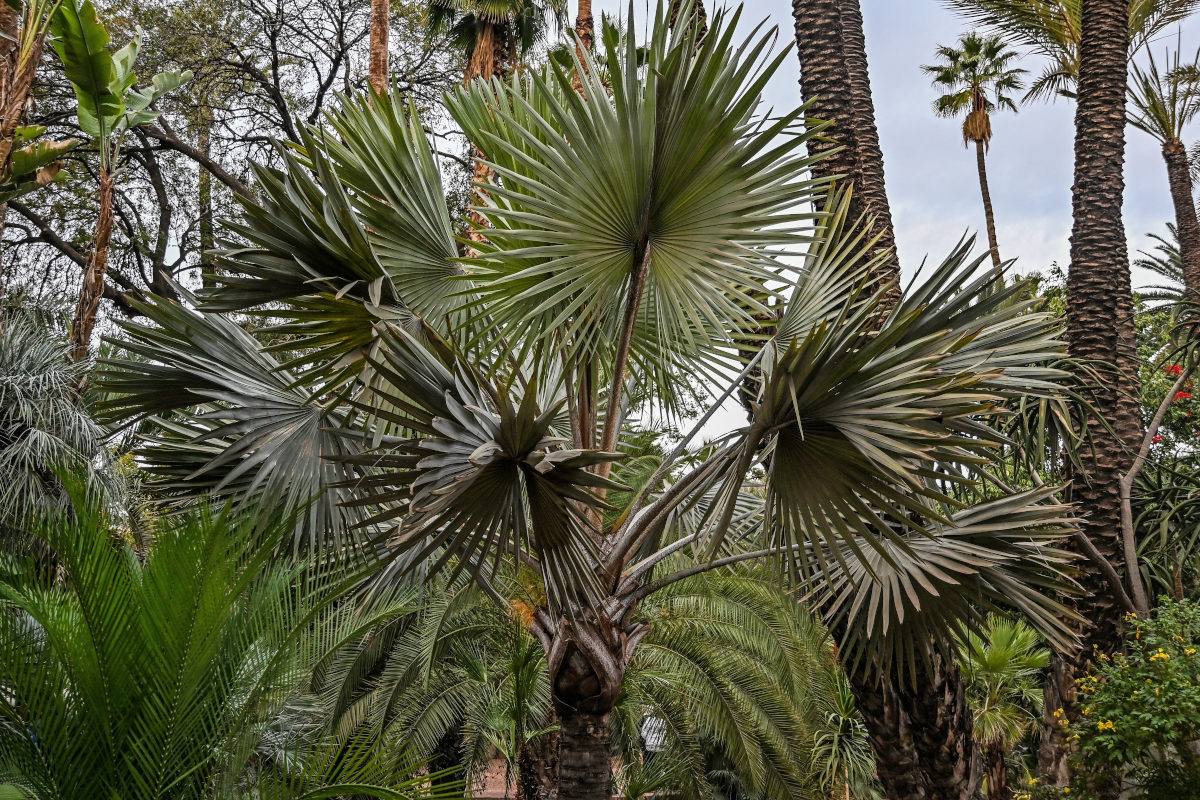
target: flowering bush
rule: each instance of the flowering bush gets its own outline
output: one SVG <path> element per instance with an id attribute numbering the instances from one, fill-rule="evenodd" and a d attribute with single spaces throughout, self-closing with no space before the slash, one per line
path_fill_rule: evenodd
<path id="1" fill-rule="evenodd" d="M 1190 745 L 1200 739 L 1200 606 L 1190 601 L 1174 602 L 1164 599 L 1150 620 L 1127 614 L 1126 651 L 1109 658 L 1100 654 L 1095 670 L 1078 680 L 1081 717 L 1069 726 L 1069 739 L 1077 745 L 1077 757 L 1089 765 L 1106 764 L 1124 776 L 1127 782 L 1141 791 L 1140 797 L 1164 797 L 1200 784 L 1200 760 Z"/>

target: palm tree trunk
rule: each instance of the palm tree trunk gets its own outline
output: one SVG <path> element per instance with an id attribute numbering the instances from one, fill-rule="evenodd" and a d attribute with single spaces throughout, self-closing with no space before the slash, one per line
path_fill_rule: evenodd
<path id="1" fill-rule="evenodd" d="M 977 168 L 983 203 L 988 240 L 993 266 L 998 269 L 1001 265 L 994 219 L 994 214 L 987 177 L 986 166 L 985 143 L 981 140 L 975 140 Z"/>
<path id="2" fill-rule="evenodd" d="M 937 652 L 927 655 L 928 669 L 927 674 L 917 676 L 916 685 L 901 684 L 901 703 L 910 718 L 915 743 L 930 800 L 974 800 L 980 798 L 984 768 L 982 756 L 974 737 L 973 717 L 967 705 L 965 687 L 960 670 L 956 664 L 946 662 Z"/>
<path id="3" fill-rule="evenodd" d="M 1190 303 L 1200 303 L 1200 224 L 1192 197 L 1192 184 L 1186 148 L 1180 139 L 1171 139 L 1163 145 L 1163 155 L 1167 168 L 1169 184 L 1176 220 L 1185 290 L 1184 299 Z"/>
<path id="4" fill-rule="evenodd" d="M 113 208 L 114 178 L 110 172 L 102 170 L 100 178 L 98 218 L 93 238 L 93 246 L 84 272 L 83 281 L 71 328 L 70 338 L 72 357 L 77 361 L 87 357 L 106 275 L 113 220 Z"/>
<path id="5" fill-rule="evenodd" d="M 1083 468 L 1072 476 L 1071 497 L 1078 504 L 1083 531 L 1100 555 L 1120 571 L 1123 564 L 1121 541 L 1120 481 L 1142 432 L 1138 406 L 1139 384 L 1128 253 L 1122 218 L 1125 110 L 1129 34 L 1127 0 L 1083 0 L 1075 143 L 1075 179 L 1072 192 L 1073 220 L 1070 267 L 1067 282 L 1067 337 L 1070 356 L 1115 363 L 1116 371 L 1099 383 L 1092 398 L 1100 417 L 1113 427 L 1089 421 L 1092 444 L 1084 458 Z M 1081 649 L 1061 660 L 1046 684 L 1047 720 L 1059 706 L 1069 721 L 1078 718 L 1072 680 L 1086 667 L 1094 648 L 1107 653 L 1119 647 L 1121 611 L 1117 600 L 1096 563 L 1081 562 L 1085 569 L 1079 580 L 1085 591 L 1073 602 L 1085 621 Z M 1058 724 L 1046 724 L 1043 731 L 1045 743 L 1038 766 L 1048 778 L 1063 780 L 1067 747 Z"/>
<path id="6" fill-rule="evenodd" d="M 592 0 L 578 0 L 575 29 L 583 49 L 590 51 L 594 45 L 594 21 L 592 13 Z"/>
<path id="7" fill-rule="evenodd" d="M 851 186 L 852 192 L 849 214 L 855 220 L 871 217 L 879 247 L 894 250 L 895 240 L 871 96 L 861 12 L 857 0 L 792 0 L 798 54 L 801 66 L 801 91 L 810 118 L 833 123 L 824 140 L 809 143 L 811 153 L 825 155 L 812 169 L 814 178 L 836 180 Z M 876 278 L 889 285 L 888 292 L 893 301 L 899 297 L 898 261 L 894 257 L 876 269 Z"/>
<path id="8" fill-rule="evenodd" d="M 1008 783 L 1008 770 L 1006 754 L 1003 748 L 994 743 L 985 748 L 985 757 L 987 768 L 987 800 L 1012 800 L 1013 794 Z"/>
<path id="9" fill-rule="evenodd" d="M 592 711 L 572 709 L 559 706 L 559 715 L 561 726 L 559 741 L 558 792 L 559 800 L 611 800 L 611 742 L 610 711 Z"/>
<path id="10" fill-rule="evenodd" d="M 553 731 L 524 742 L 518 750 L 518 765 L 517 794 L 518 800 L 557 800 L 558 794 L 557 788 L 559 740 L 559 731 Z"/>
<path id="11" fill-rule="evenodd" d="M 369 43 L 369 68 L 368 83 L 376 93 L 382 94 L 387 91 L 389 82 L 388 49 L 390 26 L 390 0 L 371 0 L 370 38 Z"/>
<path id="12" fill-rule="evenodd" d="M 901 705 L 894 678 L 889 675 L 867 677 L 864 670 L 857 670 L 849 676 L 857 707 L 866 725 L 876 763 L 876 772 L 889 800 L 929 800 L 924 778 L 921 771 L 913 735 L 911 719 Z"/>
<path id="13" fill-rule="evenodd" d="M 873 231 L 878 237 L 878 248 L 892 251 L 893 257 L 876 271 L 881 280 L 893 282 L 888 294 L 892 302 L 898 300 L 900 293 L 898 259 L 895 254 L 896 245 L 894 227 L 887 194 L 883 158 L 875 119 L 865 42 L 863 20 L 859 0 L 839 0 L 843 49 L 851 91 L 852 106 L 859 174 L 854 190 L 859 196 L 866 212 L 874 217 Z"/>

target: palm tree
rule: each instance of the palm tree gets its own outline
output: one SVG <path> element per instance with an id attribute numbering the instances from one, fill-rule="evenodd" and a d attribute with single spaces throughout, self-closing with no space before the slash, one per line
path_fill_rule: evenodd
<path id="1" fill-rule="evenodd" d="M 1200 113 L 1200 52 L 1191 64 L 1182 64 L 1177 50 L 1168 71 L 1163 75 L 1151 55 L 1146 69 L 1134 64 L 1131 70 L 1129 101 L 1132 107 L 1129 116 L 1130 124 L 1152 136 L 1160 144 L 1167 169 L 1169 187 L 1175 213 L 1175 232 L 1178 239 L 1185 298 L 1188 303 L 1200 302 L 1200 221 L 1197 217 L 1187 150 L 1182 138 L 1184 127 Z"/>
<path id="2" fill-rule="evenodd" d="M 987 179 L 985 155 L 992 136 L 990 113 L 998 108 L 1016 112 L 1017 107 L 1009 93 L 1021 91 L 1025 71 L 1011 64 L 1018 54 L 1007 46 L 1000 36 L 982 36 L 973 32 L 960 37 L 957 47 L 939 45 L 937 52 L 939 63 L 921 67 L 931 78 L 934 86 L 946 92 L 934 101 L 935 114 L 942 117 L 965 116 L 962 127 L 964 146 L 975 143 L 978 174 L 983 201 L 988 239 L 993 265 L 998 268 L 1001 263 L 998 247 L 991 199 Z"/>
<path id="3" fill-rule="evenodd" d="M 1031 729 L 1042 713 L 1041 673 L 1049 664 L 1050 652 L 1043 647 L 1036 632 L 1022 622 L 990 615 L 982 632 L 971 632 L 961 642 L 958 661 L 968 688 L 968 699 L 974 718 L 975 734 L 983 748 L 987 769 L 987 795 L 990 800 L 1011 800 L 1012 792 L 1008 785 L 1008 756 Z"/>
<path id="4" fill-rule="evenodd" d="M 780 62 L 763 34 L 735 44 L 736 13 L 715 15 L 702 45 L 689 29 L 669 33 L 660 9 L 647 48 L 605 40 L 610 96 L 585 52 L 581 71 L 546 68 L 528 80 L 469 84 L 447 99 L 448 110 L 473 142 L 487 142 L 498 180 L 478 212 L 491 224 L 476 257 L 459 258 L 435 160 L 415 112 L 395 102 L 352 100 L 281 155 L 280 170 L 258 170 L 262 200 L 235 229 L 242 242 L 223 254 L 221 284 L 204 294 L 201 310 L 160 298 L 138 303 L 146 319 L 123 326 L 127 356 L 105 365 L 100 376 L 113 417 L 148 418 L 157 430 L 143 456 L 182 504 L 199 495 L 271 503 L 304 512 L 295 528 L 296 546 L 330 548 L 342 557 L 388 558 L 394 576 L 419 568 L 465 572 L 496 602 L 499 567 L 528 569 L 542 592 L 528 624 L 544 650 L 560 733 L 559 790 L 562 800 L 597 800 L 610 796 L 611 719 L 629 666 L 654 625 L 638 613 L 646 599 L 682 580 L 745 561 L 781 560 L 794 580 L 811 584 L 882 552 L 888 565 L 843 574 L 838 585 L 865 599 L 853 608 L 892 635 L 861 638 L 850 623 L 842 651 L 885 669 L 896 660 L 875 652 L 886 640 L 923 665 L 931 632 L 947 630 L 950 619 L 924 616 L 939 606 L 972 620 L 983 602 L 1019 607 L 1066 648 L 1061 606 L 1032 589 L 1062 570 L 1053 544 L 1066 532 L 1061 508 L 1042 491 L 1005 496 L 1005 511 L 1020 524 L 977 526 L 950 493 L 947 475 L 967 480 L 997 447 L 989 424 L 1004 399 L 1057 394 L 1058 371 L 1044 366 L 1062 353 L 1053 318 L 1012 300 L 1023 290 L 992 274 L 976 277 L 966 241 L 890 312 L 862 283 L 873 262 L 866 233 L 846 226 L 847 202 L 835 198 L 818 237 L 797 210 L 822 188 L 808 177 L 800 108 L 767 120 L 756 117 L 762 88 Z M 615 517 L 604 514 L 622 485 L 611 478 L 637 397 L 676 397 L 703 378 L 714 381 L 713 402 Z M 763 368 L 750 422 L 697 452 L 687 451 L 700 429 L 760 362 Z M 775 297 L 780 319 L 751 364 L 733 360 L 734 345 L 768 308 L 758 297 Z M 951 574 L 925 568 L 931 541 L 959 562 Z M 246 329 L 224 314 L 243 310 L 285 322 Z M 668 528 L 672 514 L 704 507 L 689 529 Z M 757 511 L 745 509 L 747 481 L 761 469 Z M 803 271 L 773 256 L 807 244 Z M 895 583 L 870 592 L 884 573 Z"/>
<path id="5" fill-rule="evenodd" d="M 372 90 L 381 94 L 386 92 L 390 78 L 389 73 L 388 55 L 391 7 L 390 0 L 371 0 L 368 82 Z"/>
<path id="6" fill-rule="evenodd" d="M 465 54 L 466 64 L 463 79 L 464 83 L 480 78 L 488 81 L 494 76 L 503 77 L 520 64 L 522 57 L 545 38 L 552 22 L 562 24 L 566 7 L 564 0 L 429 0 L 426 6 L 426 24 L 431 33 L 445 34 L 454 47 Z"/>
<path id="7" fill-rule="evenodd" d="M 1076 118 L 1071 261 L 1067 282 L 1067 337 L 1071 356 L 1096 363 L 1109 362 L 1115 366 L 1110 378 L 1095 389 L 1092 399 L 1100 419 L 1089 421 L 1090 449 L 1073 478 L 1072 496 L 1082 510 L 1091 559 L 1080 581 L 1087 593 L 1075 603 L 1086 622 L 1084 647 L 1074 655 L 1055 656 L 1047 686 L 1047 707 L 1064 709 L 1070 720 L 1077 715 L 1073 685 L 1074 674 L 1080 674 L 1096 647 L 1103 653 L 1119 648 L 1121 611 L 1116 588 L 1110 584 L 1100 559 L 1117 568 L 1137 569 L 1136 556 L 1126 552 L 1121 535 L 1121 479 L 1141 438 L 1137 360 L 1128 256 L 1122 216 L 1125 110 L 1129 37 L 1129 8 L 1125 0 L 1084 0 L 1081 11 L 1082 24 Z M 1043 771 L 1057 782 L 1065 782 L 1065 745 L 1057 720 L 1047 717 L 1040 760 Z"/>
<path id="8" fill-rule="evenodd" d="M 1166 234 L 1150 233 L 1146 236 L 1156 243 L 1151 251 L 1142 250 L 1132 266 L 1155 273 L 1160 283 L 1142 287 L 1139 291 L 1139 295 L 1144 301 L 1164 303 L 1168 308 L 1174 308 L 1182 305 L 1184 296 L 1184 283 L 1181 251 L 1177 226 L 1169 221 L 1166 225 Z"/>
<path id="9" fill-rule="evenodd" d="M 899 267 L 894 253 L 895 239 L 871 97 L 861 13 L 858 0 L 792 0 L 797 47 L 801 68 L 801 88 L 807 116 L 816 123 L 816 129 L 831 126 L 824 137 L 813 137 L 809 144 L 810 152 L 826 156 L 812 166 L 814 177 L 827 180 L 839 179 L 852 186 L 850 219 L 871 218 L 879 252 L 893 253 L 876 265 L 875 275 L 894 301 L 899 292 Z"/>
<path id="10" fill-rule="evenodd" d="M 46 800 L 119 796 L 129 798 L 317 798 L 352 794 L 397 800 L 430 796 L 423 776 L 413 779 L 416 761 L 405 753 L 326 732 L 302 678 L 310 666 L 325 656 L 330 646 L 402 610 L 393 604 L 362 615 L 340 601 L 348 585 L 360 576 L 310 564 L 273 561 L 258 537 L 281 527 L 276 519 L 251 513 L 200 511 L 158 525 L 151 554 L 143 561 L 120 536 L 103 498 L 67 481 L 73 503 L 70 512 L 43 515 L 29 527 L 30 534 L 58 557 L 59 579 L 50 581 L 20 561 L 0 581 L 0 794 Z"/>
<path id="11" fill-rule="evenodd" d="M 1080 73 L 1084 0 L 943 0 L 949 8 L 963 15 L 974 24 L 980 24 L 1045 58 L 1048 66 L 1032 83 L 1025 99 L 1045 99 L 1058 95 L 1074 98 Z M 1187 18 L 1200 4 L 1197 0 L 1131 0 L 1128 4 L 1128 41 L 1127 58 L 1131 58 L 1165 30 Z"/>
<path id="12" fill-rule="evenodd" d="M 58 474 L 62 469 L 76 475 L 88 475 L 99 485 L 113 485 L 107 450 L 100 444 L 105 432 L 88 415 L 77 390 L 84 373 L 83 365 L 71 360 L 68 346 L 58 333 L 31 313 L 11 310 L 0 328 L 0 525 L 9 532 L 19 530 L 30 513 L 63 510 L 66 499 Z"/>

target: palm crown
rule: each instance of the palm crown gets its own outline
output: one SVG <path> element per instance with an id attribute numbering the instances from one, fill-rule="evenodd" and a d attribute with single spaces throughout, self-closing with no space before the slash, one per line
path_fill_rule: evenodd
<path id="1" fill-rule="evenodd" d="M 935 87 L 945 92 L 934 101 L 934 109 L 938 116 L 947 117 L 965 116 L 963 127 L 964 145 L 975 140 L 988 144 L 991 138 L 990 112 L 998 108 L 1017 112 L 1017 107 L 1012 95 L 1024 89 L 1023 76 L 1026 71 L 1012 65 L 1019 54 L 1005 44 L 1001 37 L 981 35 L 973 32 L 961 37 L 956 46 L 941 46 L 937 48 L 938 63 L 921 67 L 930 77 Z"/>
<path id="2" fill-rule="evenodd" d="M 589 53 L 576 54 L 572 70 L 559 66 L 462 87 L 445 104 L 493 171 L 476 212 L 489 223 L 470 258 L 459 257 L 436 163 L 414 111 L 391 98 L 352 99 L 283 153 L 280 170 L 259 169 L 262 206 L 248 206 L 222 257 L 225 275 L 191 307 L 155 299 L 140 306 L 148 321 L 124 325 L 126 355 L 101 371 L 116 418 L 150 418 L 157 431 L 143 454 L 182 503 L 202 493 L 304 510 L 293 541 L 343 556 L 385 559 L 378 586 L 420 565 L 469 573 L 497 601 L 496 565 L 517 562 L 536 574 L 543 591 L 529 628 L 545 649 L 555 699 L 564 713 L 609 713 L 648 622 L 634 613 L 644 599 L 688 576 L 751 559 L 776 558 L 796 580 L 825 581 L 829 613 L 856 619 L 854 646 L 890 643 L 862 663 L 915 662 L 929 646 L 929 632 L 991 606 L 1019 606 L 1060 642 L 1070 635 L 1039 587 L 1055 584 L 1065 557 L 1054 544 L 1070 527 L 1048 491 L 1018 494 L 981 509 L 963 509 L 954 486 L 981 479 L 1001 437 L 991 427 L 1007 402 L 1030 394 L 1055 396 L 1060 373 L 1047 366 L 1063 352 L 1054 319 L 1030 309 L 996 272 L 977 276 L 965 242 L 892 309 L 869 282 L 871 241 L 846 219 L 846 197 L 832 197 L 819 218 L 801 210 L 826 187 L 808 178 L 802 108 L 769 118 L 758 111 L 762 89 L 786 54 L 770 55 L 770 35 L 734 41 L 737 15 L 717 15 L 702 42 L 682 23 L 669 33 L 660 11 L 647 49 L 607 36 L 603 82 Z M 697 381 L 714 384 L 711 408 L 633 492 L 624 492 L 612 473 L 637 412 L 629 397 L 664 397 Z M 758 369 L 749 424 L 688 453 L 698 429 Z M 228 313 L 244 311 L 272 325 L 240 326 Z M 760 347 L 749 365 L 736 355 L 750 339 Z M 781 257 L 804 252 L 799 270 Z"/>

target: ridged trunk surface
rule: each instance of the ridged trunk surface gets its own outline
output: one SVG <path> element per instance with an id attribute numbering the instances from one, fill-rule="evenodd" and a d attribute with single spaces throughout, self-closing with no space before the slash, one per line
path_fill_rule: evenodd
<path id="1" fill-rule="evenodd" d="M 611 742 L 610 711 L 584 711 L 559 706 L 560 728 L 559 739 L 558 792 L 559 800 L 611 800 Z"/>
<path id="2" fill-rule="evenodd" d="M 1193 200 L 1192 183 L 1186 146 L 1180 139 L 1172 139 L 1165 143 L 1162 150 L 1167 169 L 1170 192 L 1173 204 L 1180 247 L 1181 262 L 1185 287 L 1185 299 L 1191 303 L 1200 303 L 1200 223 Z"/>
<path id="3" fill-rule="evenodd" d="M 1013 800 L 1013 793 L 1008 782 L 1008 768 L 1006 755 L 1003 749 L 997 745 L 989 745 L 985 750 L 985 761 L 987 773 L 987 800 Z"/>
<path id="4" fill-rule="evenodd" d="M 866 678 L 862 673 L 850 676 L 857 706 L 866 724 L 876 758 L 877 772 L 889 800 L 976 800 L 980 797 L 984 765 L 973 735 L 973 718 L 966 704 L 963 681 L 957 666 L 947 664 L 940 656 L 932 655 L 928 669 L 918 676 L 915 686 L 898 681 L 892 676 Z"/>
<path id="5" fill-rule="evenodd" d="M 832 122 L 822 137 L 833 141 L 809 142 L 810 152 L 826 154 L 812 169 L 814 178 L 836 178 L 851 185 L 852 194 L 849 212 L 852 221 L 871 216 L 879 248 L 894 249 L 895 240 L 872 101 L 861 13 L 857 0 L 793 0 L 792 7 L 800 66 L 802 99 L 809 104 L 808 116 L 813 119 Z M 877 277 L 894 285 L 888 290 L 891 297 L 899 297 L 899 265 L 894 257 L 876 270 Z"/>
<path id="6" fill-rule="evenodd" d="M 390 0 L 371 0 L 370 36 L 369 41 L 369 69 L 368 82 L 374 91 L 381 94 L 387 92 L 389 81 L 388 51 L 390 26 Z"/>
<path id="7" fill-rule="evenodd" d="M 1139 386 L 1128 253 L 1122 216 L 1128 38 L 1128 4 L 1126 0 L 1083 0 L 1080 60 L 1075 127 L 1075 177 L 1072 193 L 1073 223 L 1067 289 L 1067 340 L 1071 356 L 1114 363 L 1115 373 L 1102 379 L 1092 399 L 1100 416 L 1112 426 L 1112 432 L 1096 421 L 1089 425 L 1094 447 L 1084 455 L 1084 468 L 1072 476 L 1071 497 L 1078 505 L 1082 528 L 1098 552 L 1119 571 L 1124 568 L 1120 535 L 1120 479 L 1142 434 L 1138 404 Z M 1119 647 L 1123 612 L 1098 567 L 1081 560 L 1083 593 L 1072 602 L 1085 620 L 1080 650 L 1059 661 L 1046 686 L 1048 721 L 1059 706 L 1069 720 L 1078 716 L 1072 683 L 1091 657 L 1094 647 L 1105 653 Z M 1067 748 L 1058 724 L 1046 724 L 1039 766 L 1048 777 L 1063 778 Z"/>
<path id="8" fill-rule="evenodd" d="M 72 357 L 77 361 L 87 357 L 106 276 L 113 221 L 113 202 L 114 180 L 110 173 L 102 172 L 98 196 L 99 206 L 97 221 L 93 238 L 92 249 L 85 269 L 79 297 L 71 326 L 70 337 Z"/>
<path id="9" fill-rule="evenodd" d="M 559 734 L 557 730 L 542 735 L 524 743 L 518 751 L 517 778 L 517 800 L 557 800 Z"/>
<path id="10" fill-rule="evenodd" d="M 991 258 L 994 267 L 999 268 L 1001 264 L 998 247 L 993 208 L 987 176 L 986 165 L 986 146 L 982 140 L 975 140 L 976 151 L 977 169 L 985 216 L 985 221 Z"/>

